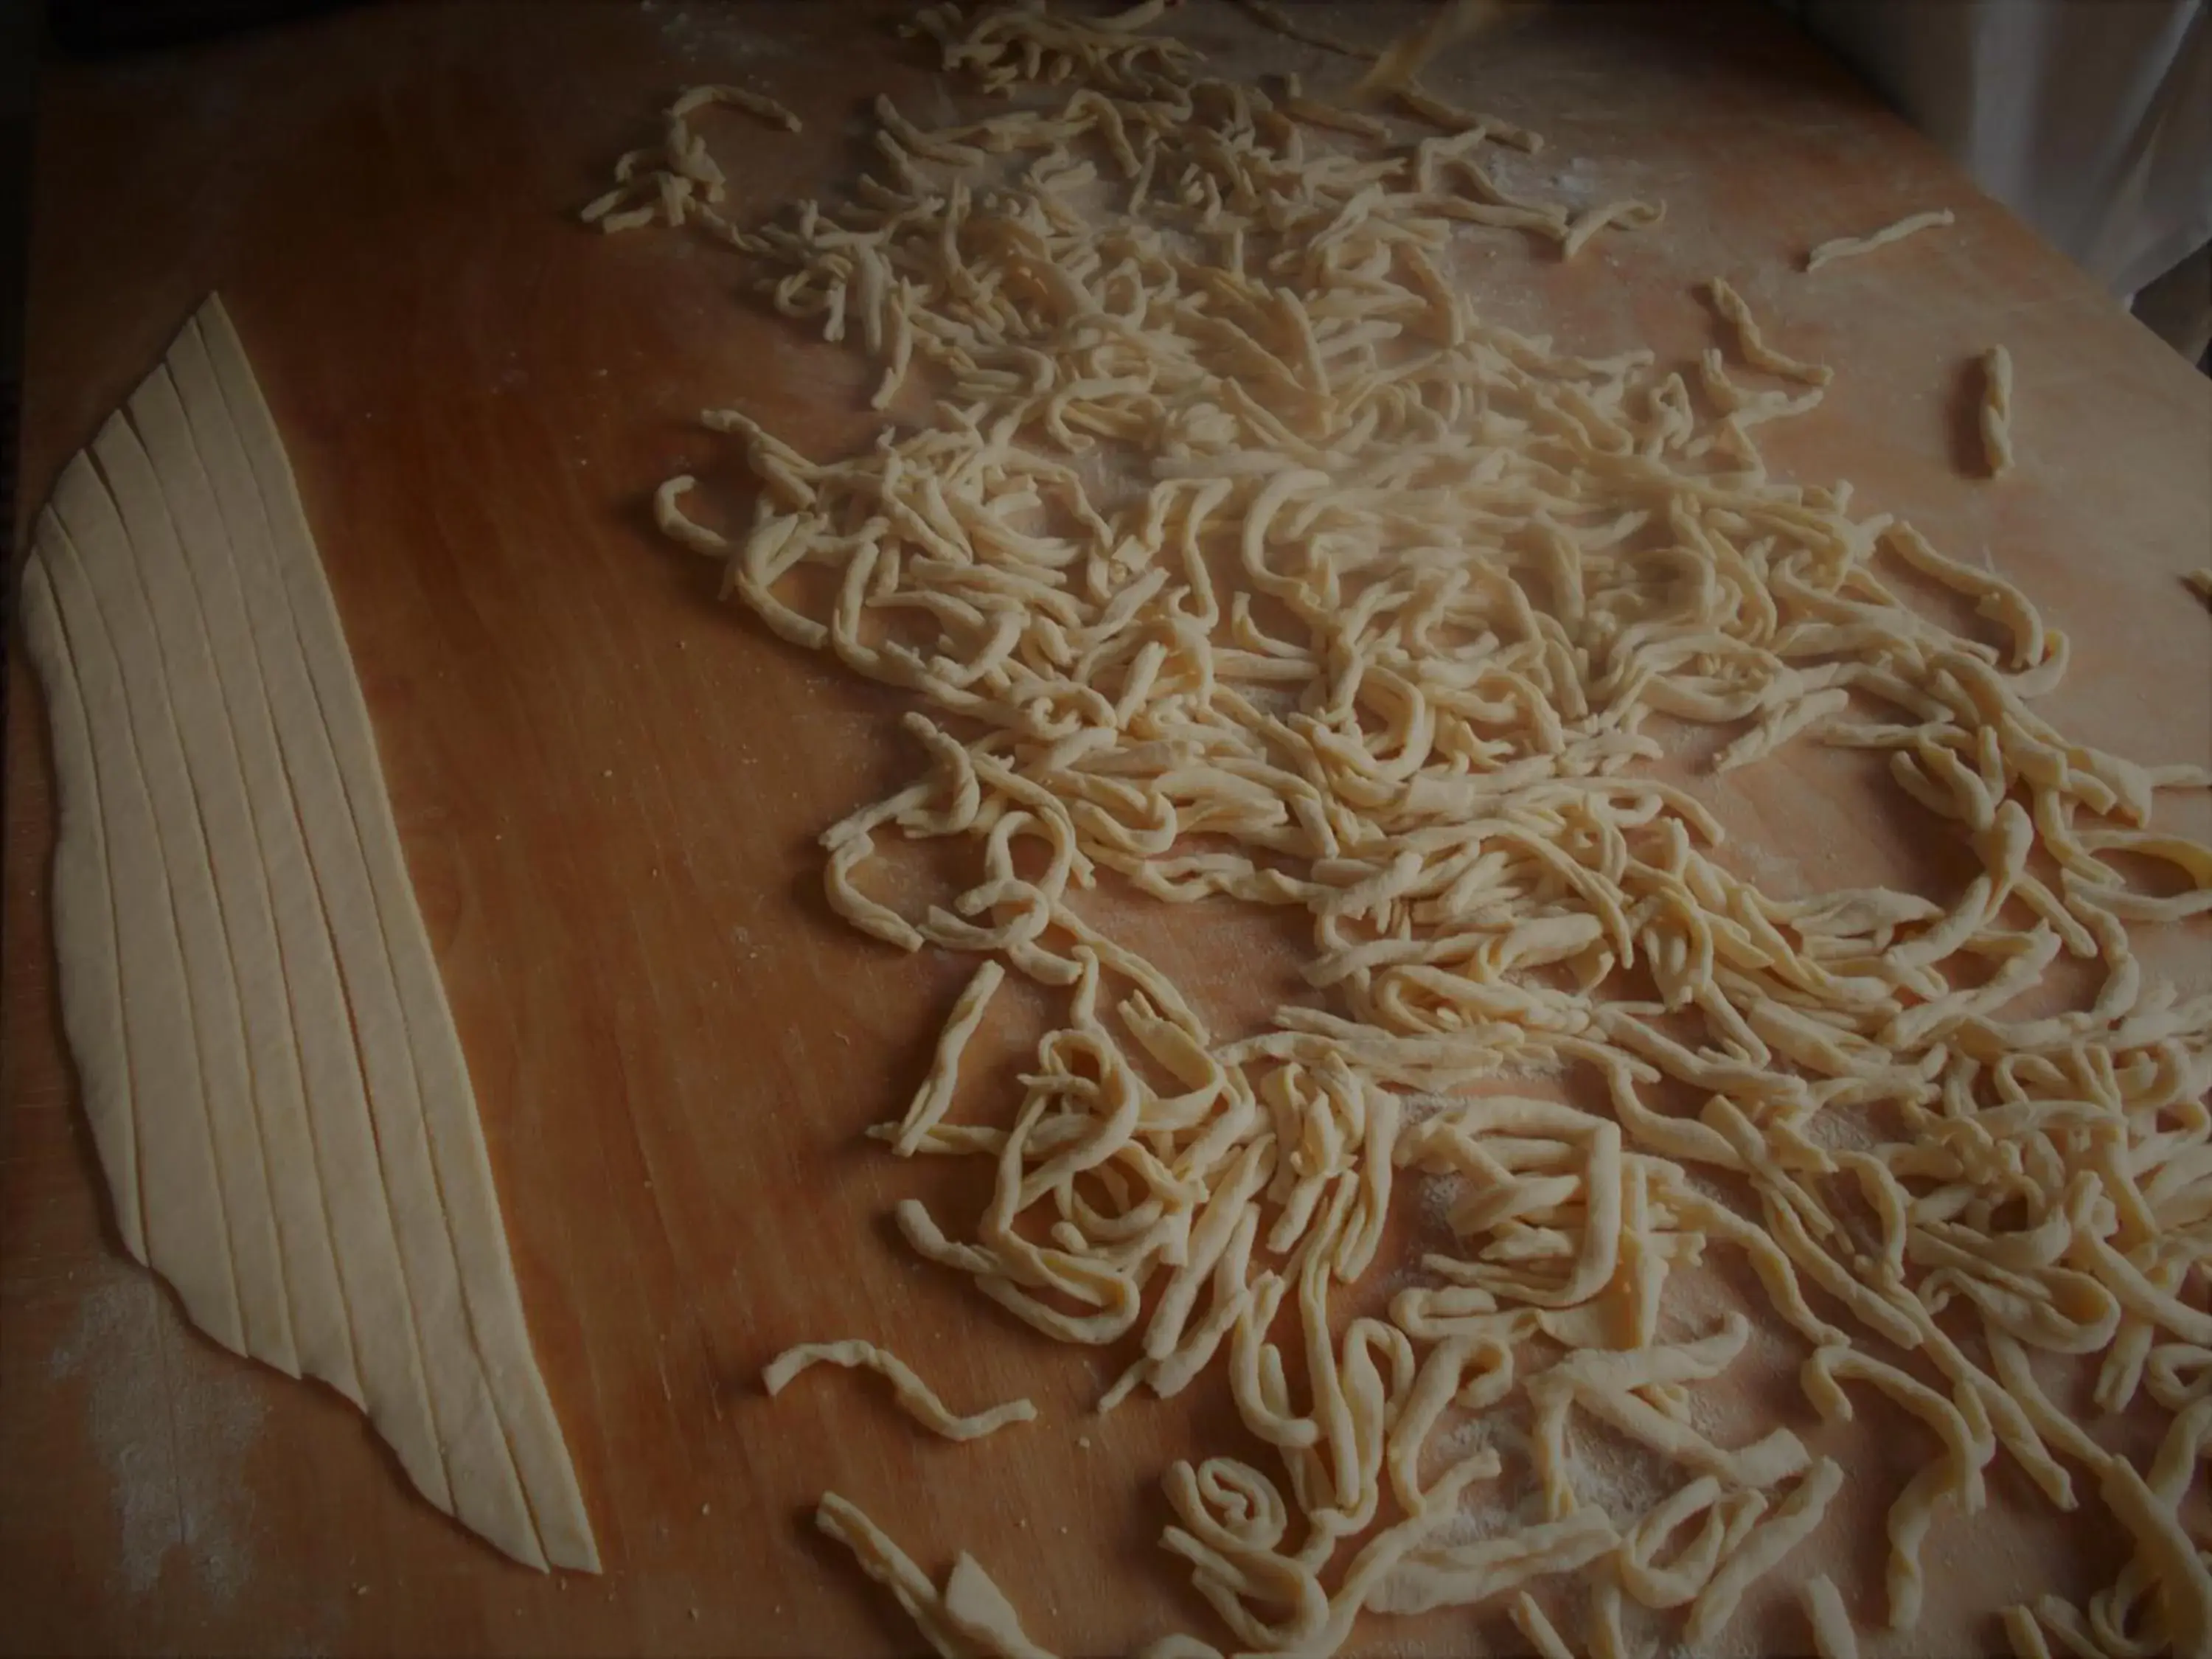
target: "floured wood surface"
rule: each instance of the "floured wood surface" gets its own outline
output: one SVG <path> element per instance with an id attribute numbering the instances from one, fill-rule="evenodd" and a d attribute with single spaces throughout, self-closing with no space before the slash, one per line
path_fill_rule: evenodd
<path id="1" fill-rule="evenodd" d="M 810 1524 L 823 1489 L 845 1493 L 939 1575 L 963 1547 L 989 1565 L 1041 1643 L 1105 1652 L 1208 1616 L 1157 1551 L 1158 1469 L 1194 1443 L 1224 1443 L 1227 1406 L 1206 1389 L 1095 1420 L 1085 1409 L 1118 1361 L 1051 1348 L 896 1249 L 882 1216 L 909 1194 L 972 1208 L 974 1171 L 899 1165 L 858 1134 L 904 1104 L 969 963 L 893 955 L 835 924 L 818 896 L 816 830 L 903 774 L 891 698 L 836 677 L 711 601 L 710 579 L 651 536 L 645 497 L 670 472 L 726 464 L 692 417 L 737 392 L 804 448 L 827 454 L 869 430 L 867 370 L 738 298 L 738 262 L 671 236 L 591 240 L 568 217 L 669 93 L 703 79 L 771 89 L 807 119 L 805 135 L 755 139 L 732 189 L 739 213 L 829 186 L 848 165 L 842 119 L 879 89 L 935 119 L 927 78 L 862 9 L 695 6 L 368 12 L 131 66 L 50 76 L 41 137 L 22 496 L 34 502 L 209 288 L 229 295 L 287 436 L 368 699 L 409 863 L 471 1066 L 536 1348 L 577 1460 L 609 1576 L 563 1587 L 511 1567 L 414 1500 L 341 1402 L 263 1376 L 198 1339 L 121 1258 L 58 1036 L 46 891 L 52 821 L 40 708 L 18 669 L 9 718 L 4 1158 L 0 1172 L 0 1594 L 11 1647 L 872 1652 L 912 1646 L 895 1611 Z M 1515 180 L 1581 204 L 1630 193 L 1667 199 L 1660 233 L 1600 240 L 1571 266 L 1500 236 L 1462 267 L 1502 321 L 1599 352 L 1640 343 L 1686 359 L 1710 337 L 1695 283 L 1726 275 L 1789 350 L 1839 367 L 1825 407 L 1771 435 L 1769 455 L 1810 482 L 1838 477 L 2023 584 L 2076 646 L 2054 719 L 2147 763 L 2212 757 L 2212 635 L 2177 580 L 2212 538 L 2205 383 L 1758 9 L 1572 7 L 1500 40 L 1445 86 L 1552 139 Z M 1775 889 L 1940 879 L 1845 763 L 1814 754 L 1704 786 L 1735 834 L 1730 854 Z M 1964 1616 L 2047 1586 L 2077 1595 L 2112 1575 L 2108 1529 L 2068 1534 L 2006 1468 L 1990 1515 L 1934 1533 L 1924 1651 L 1959 1651 L 1996 1638 Z M 768 1403 L 758 1368 L 792 1342 L 851 1334 L 884 1342 L 957 1401 L 1034 1398 L 1041 1418 L 967 1446 L 928 1441 L 877 1389 L 831 1377 Z M 1273 921 L 1207 908 L 1119 923 L 1231 1029 L 1279 1000 L 1294 961 Z M 1859 1507 L 1837 1517 L 1830 1570 L 1863 1618 L 1878 1612 L 1881 1510 L 1925 1443 L 1871 1408 L 1839 1439 L 1817 1430 L 1787 1380 L 1722 1436 L 1777 1412 L 1852 1462 Z M 2001 341 L 2015 363 L 2017 471 L 1998 488 L 1979 478 L 1975 356 Z M 1943 204 L 1958 225 L 1804 276 L 1805 249 Z M 1420 1651 L 1468 1651 L 1470 1620 L 1449 1613 L 1389 1633 Z M 1738 1641 L 1798 1646 L 1802 1620 L 1785 1599 Z M 969 1067 L 1003 1078 L 1023 1034 L 983 1032 Z M 1311 62 L 1287 42 L 1226 61 L 1231 72 Z"/>

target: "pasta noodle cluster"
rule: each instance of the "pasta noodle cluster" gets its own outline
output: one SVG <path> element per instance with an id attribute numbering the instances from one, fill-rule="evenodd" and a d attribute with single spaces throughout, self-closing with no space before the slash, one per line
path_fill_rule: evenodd
<path id="1" fill-rule="evenodd" d="M 1509 189 L 1491 157 L 1534 136 L 1405 88 L 1391 119 L 1209 77 L 1152 1 L 1118 17 L 936 5 L 913 21 L 949 73 L 1010 102 L 1002 113 L 930 131 L 878 99 L 875 168 L 845 201 L 738 226 L 684 102 L 589 216 L 605 224 L 689 223 L 762 261 L 771 303 L 882 365 L 876 406 L 923 409 L 850 458 L 811 459 L 737 409 L 710 412 L 758 481 L 749 523 L 730 526 L 672 478 L 656 516 L 779 636 L 915 695 L 918 776 L 824 835 L 831 902 L 886 944 L 982 957 L 906 1117 L 878 1131 L 896 1153 L 992 1159 L 994 1198 L 963 1227 L 904 1202 L 905 1241 L 1047 1336 L 1130 1355 L 1104 1406 L 1221 1375 L 1275 1472 L 1219 1455 L 1170 1469 L 1167 1546 L 1243 1648 L 1331 1651 L 1360 1613 L 1492 1605 L 1547 1653 L 1564 1640 L 1531 1590 L 1583 1573 L 1589 1650 L 1630 1652 L 1640 1631 L 1710 1644 L 1753 1586 L 1819 1525 L 1845 1476 L 1784 1425 L 1740 1446 L 1709 1436 L 1696 1402 L 1746 1348 L 1745 1315 L 1685 1322 L 1668 1290 L 1713 1252 L 1739 1254 L 1801 1349 L 1808 1406 L 1832 1419 L 1872 1389 L 1924 1424 L 1941 1451 L 1889 1510 L 1888 1623 L 1916 1622 L 1930 1520 L 1980 1510 L 2000 1450 L 2062 1508 L 2097 1495 L 2136 1546 L 2127 1572 L 2084 1610 L 2052 1599 L 2006 1615 L 2017 1651 L 2209 1651 L 2212 1580 L 2182 1509 L 2211 1424 L 2212 1004 L 2145 971 L 2130 933 L 2212 908 L 2212 852 L 2153 827 L 2157 793 L 2208 781 L 2197 768 L 2149 769 L 2072 739 L 2034 711 L 2066 669 L 2068 642 L 2011 584 L 1944 555 L 1908 525 L 1767 471 L 1758 429 L 1817 404 L 1831 371 L 1772 349 L 1732 286 L 1709 289 L 1729 338 L 1686 375 L 1639 351 L 1584 359 L 1492 323 L 1451 276 L 1458 239 L 1503 228 L 1559 246 L 1657 222 L 1656 206 L 1614 202 L 1577 215 Z M 1940 897 L 1880 888 L 1777 899 L 1721 859 L 1722 828 L 1693 793 L 1648 775 L 1668 722 L 1729 728 L 1723 770 L 1802 741 L 1873 751 L 1910 811 L 1956 839 L 1975 873 Z M 1095 925 L 1085 896 L 1109 882 L 1177 904 L 1227 898 L 1304 914 L 1312 992 L 1255 1032 L 1222 1033 L 1167 975 Z M 1011 971 L 1065 998 L 1007 1112 L 957 1116 L 960 1052 Z M 2147 1399 L 2172 1425 L 2148 1470 L 2101 1447 L 2037 1382 L 2038 1355 L 2088 1364 L 2104 1410 Z M 1376 1267 L 1391 1213 L 1428 1180 L 1448 1185 L 1449 1213 L 1385 1312 L 1342 1322 L 1339 1297 Z M 1630 1437 L 1677 1474 L 1645 1512 L 1612 1514 L 1575 1474 L 1579 1424 Z M 965 890 L 917 914 L 878 896 L 882 837 L 960 839 L 976 853 Z M 1533 1496 L 1518 1527 L 1471 1541 L 1454 1530 L 1463 1498 L 1522 1447 Z M 1903 602 L 1900 575 L 1958 593 L 1986 626 L 1960 634 Z M 1851 1640 L 1840 1596 L 1821 1579 L 1806 1603 L 1824 1653 Z M 2061 959 L 2092 970 L 2092 994 L 2051 1012 Z M 2170 869 L 2171 890 L 2146 892 L 2120 860 Z M 1474 1445 L 1449 1428 L 1469 1419 L 1521 1434 Z M 901 1595 L 949 1631 L 928 1581 Z"/>

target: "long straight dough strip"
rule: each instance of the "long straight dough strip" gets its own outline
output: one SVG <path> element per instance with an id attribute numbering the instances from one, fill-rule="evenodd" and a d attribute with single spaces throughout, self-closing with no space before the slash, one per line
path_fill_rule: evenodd
<path id="1" fill-rule="evenodd" d="M 177 1286 L 193 1322 L 233 1350 L 324 1381 L 365 1409 L 422 1493 L 525 1564 L 597 1570 L 598 1555 L 569 1458 L 530 1348 L 466 1069 L 407 875 L 357 679 L 274 422 L 220 300 L 211 297 L 88 453 L 74 458 L 39 521 L 23 581 L 27 635 L 52 708 L 61 805 L 55 912 L 66 1026 L 85 1081 L 86 1106 L 127 1247 Z"/>

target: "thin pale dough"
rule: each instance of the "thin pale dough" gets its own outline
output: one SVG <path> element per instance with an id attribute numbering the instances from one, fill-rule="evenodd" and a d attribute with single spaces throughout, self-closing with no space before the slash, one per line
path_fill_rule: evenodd
<path id="1" fill-rule="evenodd" d="M 2191 1140 L 2212 1003 L 2145 974 L 2125 923 L 2183 917 L 2212 902 L 2212 853 L 2148 827 L 2156 791 L 2204 782 L 2197 767 L 2142 768 L 2066 738 L 2030 707 L 2061 679 L 2068 644 L 2008 583 L 1942 556 L 1908 526 L 1769 473 L 1754 431 L 1814 406 L 1826 371 L 1771 352 L 1733 289 L 1713 290 L 1747 363 L 1803 379 L 1802 392 L 1739 386 L 1718 349 L 1698 364 L 1705 399 L 1644 350 L 1585 361 L 1491 323 L 1444 274 L 1462 225 L 1574 241 L 1594 220 L 1507 190 L 1479 155 L 1500 124 L 1408 86 L 1396 101 L 1442 137 L 1321 117 L 1351 142 L 1309 145 L 1313 106 L 1194 70 L 1187 42 L 1111 27 L 1028 5 L 914 13 L 953 70 L 994 93 L 1062 86 L 1064 100 L 931 132 L 880 106 L 882 175 L 724 239 L 764 260 L 771 303 L 878 362 L 879 406 L 922 362 L 944 394 L 933 421 L 816 464 L 735 410 L 709 411 L 760 481 L 749 528 L 690 517 L 690 479 L 671 480 L 654 511 L 775 633 L 933 704 L 905 722 L 929 757 L 921 777 L 827 834 L 831 903 L 878 938 L 982 954 L 1068 1000 L 1006 1118 L 927 1126 L 915 1150 L 992 1158 L 995 1191 L 964 1239 L 909 1199 L 895 1213 L 909 1245 L 1055 1340 L 1104 1346 L 1144 1325 L 1144 1352 L 1101 1401 L 1179 1391 L 1217 1360 L 1244 1428 L 1279 1455 L 1282 1480 L 1230 1457 L 1170 1469 L 1169 1548 L 1245 1649 L 1329 1650 L 1358 1606 L 1391 1612 L 1507 1595 L 1588 1549 L 1587 1563 L 1711 1635 L 1826 1506 L 1837 1480 L 1790 1435 L 1729 1450 L 1692 1430 L 1696 1395 L 1742 1341 L 1656 1346 L 1667 1277 L 1716 1244 L 1744 1250 L 1778 1316 L 1826 1355 L 1807 1389 L 1834 1405 L 1857 1328 L 1921 1355 L 1940 1381 L 1869 1371 L 1947 1443 L 1891 1509 L 1893 1618 L 1917 1611 L 1919 1538 L 1939 1504 L 1973 1511 L 1998 1448 L 2064 1507 L 2082 1437 L 2008 1355 L 2110 1348 L 2106 1393 L 2173 1395 L 2205 1324 L 2169 1230 L 2212 1207 L 2212 1172 Z M 1780 902 L 1705 854 L 1722 830 L 1688 794 L 1624 769 L 1661 754 L 1646 714 L 1749 726 L 1719 759 L 1749 764 L 1795 738 L 1886 750 L 1899 793 L 1957 826 L 1980 872 L 1941 901 L 1880 890 Z M 1218 1042 L 1174 983 L 1071 908 L 1101 866 L 1173 902 L 1219 895 L 1304 909 L 1315 932 L 1304 976 L 1330 1000 L 1280 1006 L 1269 1030 Z M 1420 1456 L 1446 1399 L 1480 1413 L 1519 1395 L 1553 1534 L 1431 1546 Z M 1565 1430 L 1577 1403 L 1710 1474 L 1671 1514 L 1710 1508 L 1700 1532 L 1664 1550 L 1665 1514 L 1620 1526 L 1578 1485 Z M 1405 1167 L 1463 1182 L 1424 1283 L 1340 1329 L 1330 1289 L 1363 1274 Z M 862 890 L 876 831 L 980 842 L 975 884 L 912 920 Z M 2092 1005 L 2031 1020 L 2008 1011 L 2063 951 L 2106 967 Z M 1611 1112 L 1495 1096 L 1501 1072 L 1595 1069 Z M 1902 604 L 1879 554 L 1961 594 L 1995 632 L 1976 638 Z M 2191 885 L 2172 898 L 2133 890 L 2112 851 L 2171 863 Z M 1936 1316 L 1963 1298 L 1984 1319 L 1990 1358 L 1965 1352 Z M 1515 1385 L 1511 1353 L 1536 1334 L 1578 1352 Z M 2151 1585 L 2142 1557 L 2087 1616 L 2137 1606 Z M 1335 1560 L 1376 1520 L 1385 1474 L 1407 1520 Z M 1741 1183 L 1759 1221 L 1703 1194 L 1712 1176 Z M 1705 1104 L 1657 1111 L 1641 1093 L 1668 1079 Z M 2154 1474 L 2160 1495 L 2197 1442 L 2179 1431 Z M 1848 1329 L 1813 1313 L 1803 1281 L 1826 1291 Z M 1408 1126 L 1406 1092 L 1455 1101 Z M 1600 1610 L 1591 1645 L 1622 1645 Z"/>
<path id="2" fill-rule="evenodd" d="M 819 1499 L 815 1517 L 818 1530 L 848 1547 L 867 1576 L 890 1589 L 936 1653 L 946 1659 L 1052 1659 L 1052 1656 L 1027 1636 L 1013 1607 L 982 1567 L 963 1551 L 958 1557 L 942 1592 L 892 1539 L 849 1500 L 831 1491 Z"/>
<path id="3" fill-rule="evenodd" d="M 930 1070 L 898 1128 L 892 1146 L 900 1156 L 912 1156 L 949 1109 L 958 1077 L 959 1060 L 967 1043 L 981 1020 L 996 990 L 1004 979 L 1004 969 L 996 960 L 988 959 L 980 966 L 957 1000 L 940 1034 Z"/>
<path id="4" fill-rule="evenodd" d="M 1862 255 L 1891 245 L 1924 229 L 1950 226 L 1955 222 L 1953 211 L 1948 209 L 1914 214 L 1864 236 L 1838 238 L 1816 246 L 1808 256 L 1804 269 L 1809 273 L 1834 260 Z"/>
<path id="5" fill-rule="evenodd" d="M 1858 1659 L 1859 1648 L 1855 1630 L 1837 1587 L 1826 1574 L 1813 1574 L 1800 1585 L 1800 1601 L 1807 1617 L 1817 1659 Z"/>
<path id="6" fill-rule="evenodd" d="M 83 456 L 71 464 L 41 525 L 24 587 L 33 646 L 52 703 L 64 805 L 56 914 L 70 1032 L 86 1060 L 87 1105 L 116 1202 L 143 1217 L 125 1237 L 180 1289 L 193 1320 L 239 1351 L 322 1377 L 367 1409 L 422 1493 L 525 1563 L 597 1569 L 589 1523 L 527 1340 L 465 1067 L 401 857 L 357 681 L 274 423 L 220 302 L 211 299 L 94 447 L 114 494 Z M 121 1068 L 84 1045 L 119 1022 Z"/>
<path id="7" fill-rule="evenodd" d="M 243 1348 L 295 1376 L 298 1364 L 262 1138 L 256 1120 L 235 963 L 230 956 L 229 924 L 210 858 L 209 756 L 190 751 L 176 706 L 179 664 L 166 660 L 151 613 L 143 566 L 177 562 L 175 543 L 135 543 L 89 453 L 79 453 L 65 465 L 51 499 L 68 546 L 119 664 L 135 754 L 151 800 L 158 842 L 138 854 L 153 859 L 167 890 L 169 916 L 183 971 L 191 1064 L 214 1152 L 239 1300 Z M 112 417 L 94 451 L 112 458 L 121 445 Z"/>
<path id="8" fill-rule="evenodd" d="M 2001 345 L 1988 349 L 1980 361 L 1984 392 L 1978 412 L 1979 426 L 1990 477 L 2001 477 L 2012 469 L 2015 459 L 2011 431 L 2013 415 L 2013 367 L 2008 350 Z"/>
<path id="9" fill-rule="evenodd" d="M 848 1369 L 870 1369 L 890 1381 L 900 1407 L 927 1428 L 947 1439 L 963 1441 L 981 1437 L 1012 1424 L 1031 1420 L 1036 1415 L 1034 1403 L 1024 1397 L 966 1416 L 951 1413 L 927 1383 L 889 1351 L 856 1338 L 831 1342 L 800 1344 L 777 1356 L 763 1371 L 763 1386 L 772 1398 L 798 1375 L 817 1364 L 829 1364 Z"/>
<path id="10" fill-rule="evenodd" d="M 444 1211 L 464 1307 L 453 1336 L 465 1336 L 483 1370 L 502 1436 L 550 1563 L 596 1571 L 599 1560 L 574 1471 L 531 1346 L 465 1061 L 405 866 L 364 702 L 289 465 L 267 405 L 221 301 L 211 300 L 204 315 L 209 351 L 252 466 L 322 714 L 331 737 L 376 906 L 376 921 L 401 1007 L 434 1176 L 434 1200 Z"/>

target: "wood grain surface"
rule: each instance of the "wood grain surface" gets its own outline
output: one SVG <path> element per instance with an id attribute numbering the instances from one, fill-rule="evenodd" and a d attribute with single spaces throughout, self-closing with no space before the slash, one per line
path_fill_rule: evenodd
<path id="1" fill-rule="evenodd" d="M 733 459 L 695 412 L 734 402 L 820 454 L 869 433 L 863 367 L 756 307 L 737 257 L 661 231 L 602 239 L 573 217 L 674 89 L 710 79 L 775 91 L 807 119 L 801 137 L 717 128 L 740 217 L 833 185 L 856 161 L 855 118 L 876 91 L 949 115 L 879 5 L 391 5 L 100 67 L 51 66 L 41 84 L 22 475 L 26 513 L 210 288 L 225 294 L 287 435 L 371 707 L 402 834 L 475 1079 L 533 1335 L 599 1534 L 603 1578 L 543 1577 L 511 1565 L 414 1498 L 366 1425 L 332 1395 L 234 1359 L 191 1332 L 167 1292 L 121 1256 L 58 1034 L 47 894 L 53 805 L 41 707 L 17 649 L 9 654 L 0 1115 L 0 1651 L 884 1653 L 915 1646 L 892 1606 L 804 1523 L 824 1486 L 846 1492 L 938 1571 L 964 1547 L 999 1572 L 1041 1640 L 1093 1654 L 1211 1620 L 1154 1543 L 1167 1513 L 1157 1477 L 1174 1456 L 1240 1443 L 1219 1390 L 1089 1414 L 1122 1355 L 1058 1349 L 897 1247 L 884 1218 L 898 1197 L 974 1195 L 981 1171 L 898 1164 L 859 1134 L 902 1104 L 969 964 L 935 952 L 903 957 L 836 924 L 820 898 L 817 832 L 912 765 L 892 726 L 898 700 L 781 644 L 713 596 L 714 574 L 651 532 L 647 492 L 676 470 L 735 489 Z M 2057 719 L 2147 762 L 2212 761 L 2212 623 L 2175 580 L 2212 545 L 2212 393 L 2207 383 L 1761 8 L 1574 5 L 1484 43 L 1439 81 L 1553 140 L 1517 179 L 1580 202 L 1629 191 L 1666 199 L 1662 230 L 1603 238 L 1572 266 L 1504 234 L 1474 242 L 1462 269 L 1498 319 L 1597 353 L 1641 343 L 1686 358 L 1711 337 L 1694 283 L 1728 275 L 1785 349 L 1838 366 L 1826 405 L 1768 443 L 1779 465 L 1912 518 L 1946 547 L 2021 580 L 2076 646 Z M 1929 828 L 1844 757 L 1814 753 L 1698 786 L 1736 836 L 1726 857 L 1784 892 L 1880 877 L 1945 891 L 1957 878 Z M 2027 1592 L 2104 1583 L 2118 1563 L 2097 1511 L 2062 1522 L 2002 1460 L 1989 1516 L 1937 1524 L 1920 1652 L 1990 1648 L 1990 1609 Z M 1256 1021 L 1288 982 L 1291 936 L 1221 902 L 1172 915 L 1132 904 L 1114 924 L 1188 983 L 1222 1030 Z M 927 1442 L 864 1378 L 814 1376 L 770 1405 L 757 1369 L 788 1342 L 852 1334 L 889 1342 L 963 1408 L 1028 1392 L 1042 1419 L 967 1447 Z M 1929 1448 L 1918 1431 L 1869 1408 L 1850 1439 L 1819 1433 L 1788 1379 L 1744 1404 L 1850 1456 L 1853 1484 L 1820 1539 L 1861 1619 L 1880 1620 L 1880 1514 Z M 1970 359 L 2002 342 L 2017 363 L 2021 472 L 1997 486 L 1975 477 Z M 1234 72 L 1325 63 L 1198 0 L 1179 26 Z M 1808 278 L 1795 265 L 1811 243 L 1946 204 L 1959 226 Z M 1370 1649 L 1449 1653 L 1515 1646 L 1510 1628 L 1461 1613 L 1362 1629 Z M 1731 1644 L 1802 1651 L 1797 1614 L 1765 1607 Z M 2167 936 L 2159 965 L 2202 986 L 2211 954 L 2204 930 Z M 1379 37 L 1410 13 L 1340 3 L 1331 21 Z M 2212 830 L 2201 798 L 2174 821 Z"/>

